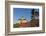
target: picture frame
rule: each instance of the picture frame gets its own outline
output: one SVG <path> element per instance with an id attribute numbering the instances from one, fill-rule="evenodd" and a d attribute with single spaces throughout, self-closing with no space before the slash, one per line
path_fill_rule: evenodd
<path id="1" fill-rule="evenodd" d="M 5 2 L 5 32 L 6 32 L 6 36 L 8 36 L 8 35 L 20 35 L 20 34 L 37 34 L 37 33 L 44 33 L 45 32 L 45 3 L 34 3 L 34 2 L 19 2 L 19 1 L 7 1 Z M 36 26 L 36 27 L 33 26 L 33 27 L 20 27 L 20 28 L 19 27 L 17 28 L 15 27 L 15 29 L 13 28 L 13 24 L 14 22 L 13 22 L 15 19 L 13 20 L 14 17 L 13 17 L 14 16 L 15 9 L 16 11 L 19 11 L 19 12 L 18 12 L 19 13 L 18 16 L 20 15 L 20 12 L 22 12 L 22 11 L 20 11 L 21 10 L 23 9 L 23 12 L 25 12 L 24 9 L 27 11 L 27 10 L 32 10 L 33 9 L 36 10 L 36 11 L 39 10 L 39 26 Z M 26 16 L 30 16 L 27 14 L 27 15 L 25 14 Z M 13 8 L 14 8 L 14 12 L 13 12 Z M 16 14 L 18 13 L 15 13 L 15 15 L 17 16 Z M 19 10 L 16 10 L 16 9 L 19 9 Z M 25 8 L 23 9 L 23 8 Z M 20 9 L 21 8 L 21 9 Z M 22 14 L 21 14 L 22 15 Z M 23 14 L 24 15 L 24 14 Z M 18 18 L 18 17 L 17 17 Z M 29 19 L 28 20 L 29 20 Z M 24 21 L 25 22 L 25 21 Z M 33 23 L 34 23 L 34 22 Z"/>

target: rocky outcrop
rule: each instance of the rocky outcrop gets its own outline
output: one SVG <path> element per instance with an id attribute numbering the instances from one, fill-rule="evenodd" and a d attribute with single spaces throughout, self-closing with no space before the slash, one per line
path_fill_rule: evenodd
<path id="1" fill-rule="evenodd" d="M 39 20 L 38 19 L 36 20 L 34 19 L 29 22 L 25 23 L 18 24 L 20 23 L 18 23 L 14 24 L 14 27 L 39 27 Z"/>

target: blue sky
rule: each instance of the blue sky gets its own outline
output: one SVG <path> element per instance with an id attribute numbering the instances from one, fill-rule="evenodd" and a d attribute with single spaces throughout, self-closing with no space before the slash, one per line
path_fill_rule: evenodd
<path id="1" fill-rule="evenodd" d="M 27 20 L 31 20 L 31 17 L 32 13 L 31 15 L 32 9 L 26 8 L 13 8 L 13 23 L 15 24 L 18 19 L 22 16 L 24 16 Z"/>
<path id="2" fill-rule="evenodd" d="M 31 20 L 32 13 L 31 15 L 32 11 L 32 8 L 13 8 L 13 24 L 15 24 L 18 20 L 18 19 L 23 16 L 27 19 L 25 20 Z M 35 11 L 39 11 L 39 9 L 35 9 Z"/>

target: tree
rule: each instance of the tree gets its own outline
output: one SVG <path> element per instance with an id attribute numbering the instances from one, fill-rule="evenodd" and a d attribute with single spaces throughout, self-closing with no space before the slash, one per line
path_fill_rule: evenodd
<path id="1" fill-rule="evenodd" d="M 14 28 L 19 27 L 19 23 L 15 23 L 17 24 L 14 24 Z"/>

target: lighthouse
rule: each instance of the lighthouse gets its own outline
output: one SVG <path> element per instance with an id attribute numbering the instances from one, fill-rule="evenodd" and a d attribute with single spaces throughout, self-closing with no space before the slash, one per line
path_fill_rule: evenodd
<path id="1" fill-rule="evenodd" d="M 38 27 L 39 25 L 39 10 L 37 9 L 32 9 L 32 17 L 31 15 L 32 20 L 30 21 L 31 23 L 31 27 Z"/>
<path id="2" fill-rule="evenodd" d="M 39 10 L 37 9 L 32 9 L 32 19 L 39 19 Z"/>

